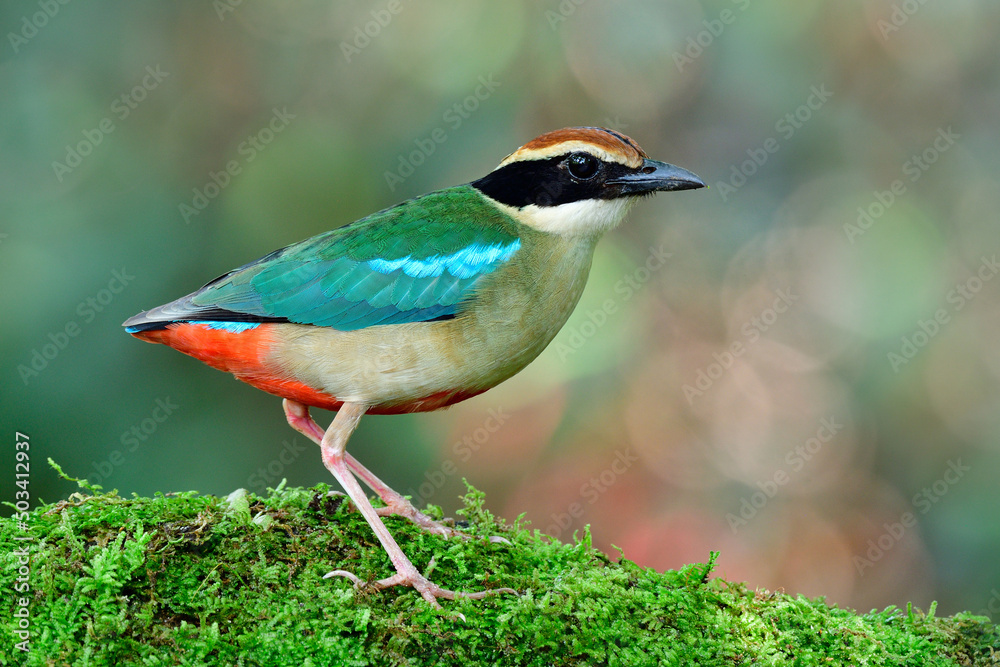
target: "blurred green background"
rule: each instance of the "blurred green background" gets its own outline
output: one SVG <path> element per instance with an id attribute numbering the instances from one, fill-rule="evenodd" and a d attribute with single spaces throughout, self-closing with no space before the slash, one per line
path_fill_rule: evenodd
<path id="1" fill-rule="evenodd" d="M 400 490 L 453 512 L 465 478 L 486 491 L 490 509 L 565 539 L 589 523 L 597 546 L 655 568 L 675 568 L 721 549 L 719 575 L 860 608 L 939 600 L 942 613 L 967 609 L 1000 617 L 1000 345 L 1000 279 L 995 281 L 1000 203 L 1000 6 L 987 0 L 802 2 L 461 2 L 122 2 L 93 5 L 43 0 L 3 3 L 0 13 L 0 231 L 3 500 L 14 497 L 14 432 L 30 435 L 32 498 L 53 501 L 75 491 L 44 463 L 51 456 L 68 472 L 129 495 L 193 489 L 208 493 L 332 482 L 313 445 L 287 427 L 278 400 L 165 347 L 134 341 L 119 326 L 127 317 L 187 293 L 240 263 L 415 195 L 480 177 L 518 146 L 543 132 L 569 125 L 605 125 L 631 135 L 651 156 L 692 169 L 712 188 L 646 199 L 601 245 L 584 299 L 560 337 L 525 372 L 490 392 L 441 413 L 364 419 L 350 451 Z"/>

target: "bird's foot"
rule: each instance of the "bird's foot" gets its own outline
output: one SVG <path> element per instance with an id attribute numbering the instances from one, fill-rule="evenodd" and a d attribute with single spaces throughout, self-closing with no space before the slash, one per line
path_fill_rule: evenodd
<path id="1" fill-rule="evenodd" d="M 376 513 L 381 517 L 396 515 L 406 518 L 418 526 L 423 530 L 432 534 L 452 538 L 469 539 L 469 536 L 444 523 L 437 521 L 417 509 L 405 498 L 399 497 L 402 502 L 392 499 L 385 506 L 375 508 Z"/>
<path id="2" fill-rule="evenodd" d="M 408 519 L 425 531 L 435 535 L 439 535 L 448 538 L 458 538 L 464 540 L 470 539 L 473 537 L 442 522 L 437 521 L 415 508 L 409 501 L 402 497 L 403 503 L 390 501 L 386 506 L 375 508 L 376 513 L 381 517 L 397 515 Z M 492 536 L 488 538 L 490 543 L 512 544 L 509 540 L 499 536 Z"/>
<path id="3" fill-rule="evenodd" d="M 418 572 L 413 568 L 405 568 L 392 576 L 370 583 L 363 581 L 352 573 L 344 570 L 335 570 L 324 575 L 324 579 L 339 576 L 349 579 L 357 589 L 370 588 L 374 590 L 382 590 L 395 586 L 408 586 L 414 588 L 433 608 L 442 609 L 438 599 L 453 600 L 457 598 L 482 599 L 490 595 L 504 593 L 517 594 L 515 590 L 510 588 L 501 588 L 472 592 L 454 591 L 440 587 Z"/>

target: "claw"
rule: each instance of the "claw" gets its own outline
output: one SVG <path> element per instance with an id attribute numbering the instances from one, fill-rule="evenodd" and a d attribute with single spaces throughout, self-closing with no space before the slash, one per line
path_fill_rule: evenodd
<path id="1" fill-rule="evenodd" d="M 322 579 L 328 579 L 337 576 L 345 577 L 353 582 L 354 586 L 360 588 L 364 586 L 364 582 L 351 572 L 344 570 L 335 570 L 325 574 Z"/>
<path id="2" fill-rule="evenodd" d="M 433 520 L 429 516 L 418 510 L 404 498 L 402 504 L 394 499 L 383 507 L 376 508 L 376 513 L 382 517 L 396 515 L 406 518 L 427 532 L 447 538 L 470 539 L 470 536 L 440 522 Z"/>
<path id="3" fill-rule="evenodd" d="M 408 586 L 413 588 L 433 607 L 441 609 L 438 599 L 454 600 L 460 598 L 481 599 L 494 594 L 507 593 L 517 595 L 516 590 L 509 588 L 499 588 L 473 592 L 455 591 L 439 586 L 417 572 L 399 572 L 389 577 L 370 583 L 365 582 L 352 573 L 344 570 L 335 570 L 324 575 L 324 579 L 340 576 L 349 579 L 357 589 L 370 588 L 377 591 L 396 586 Z"/>
<path id="4" fill-rule="evenodd" d="M 381 517 L 396 515 L 403 517 L 411 521 L 427 532 L 449 538 L 457 538 L 463 540 L 473 539 L 471 536 L 441 522 L 435 521 L 425 514 L 415 509 L 413 505 L 407 502 L 404 507 L 396 504 L 375 508 L 377 514 Z M 490 536 L 488 539 L 490 543 L 511 545 L 512 541 L 500 536 Z"/>

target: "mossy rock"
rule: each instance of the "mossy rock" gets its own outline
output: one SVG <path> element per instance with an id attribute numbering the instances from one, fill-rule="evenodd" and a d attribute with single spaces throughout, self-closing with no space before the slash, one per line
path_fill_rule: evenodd
<path id="1" fill-rule="evenodd" d="M 414 590 L 357 591 L 345 578 L 322 579 L 330 569 L 345 569 L 370 582 L 393 572 L 373 533 L 353 506 L 321 485 L 313 489 L 279 488 L 264 499 L 241 491 L 226 499 L 187 493 L 126 499 L 112 493 L 74 494 L 68 500 L 33 509 L 23 527 L 7 517 L 0 524 L 5 561 L 2 575 L 3 619 L 0 623 L 0 663 L 34 665 L 599 665 L 799 666 L 894 665 L 905 666 L 1000 665 L 1000 632 L 985 618 L 962 613 L 949 618 L 891 608 L 862 615 L 812 599 L 768 592 L 710 577 L 713 560 L 662 573 L 622 560 L 616 562 L 591 547 L 589 533 L 571 545 L 519 526 L 505 526 L 483 509 L 483 495 L 470 489 L 460 526 L 473 540 L 447 540 L 425 534 L 396 516 L 385 521 L 416 566 L 445 588 L 470 591 L 509 586 L 520 593 L 443 602 L 443 610 L 432 609 Z M 20 598 L 29 600 L 27 653 L 19 649 Z M 27 545 L 31 560 L 26 592 L 18 592 L 19 552 Z M 510 544 L 491 543 L 490 536 L 503 536 Z"/>

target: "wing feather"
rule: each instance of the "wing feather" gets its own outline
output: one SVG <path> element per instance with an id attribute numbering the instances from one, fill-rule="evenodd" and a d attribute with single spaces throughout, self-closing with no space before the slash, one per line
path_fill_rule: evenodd
<path id="1" fill-rule="evenodd" d="M 349 331 L 377 325 L 437 320 L 456 316 L 482 279 L 510 262 L 521 246 L 516 223 L 486 202 L 472 186 L 461 186 L 443 190 L 399 205 L 277 251 L 217 278 L 196 292 L 131 319 L 125 326 L 147 329 L 182 321 L 263 321 L 307 324 Z"/>

